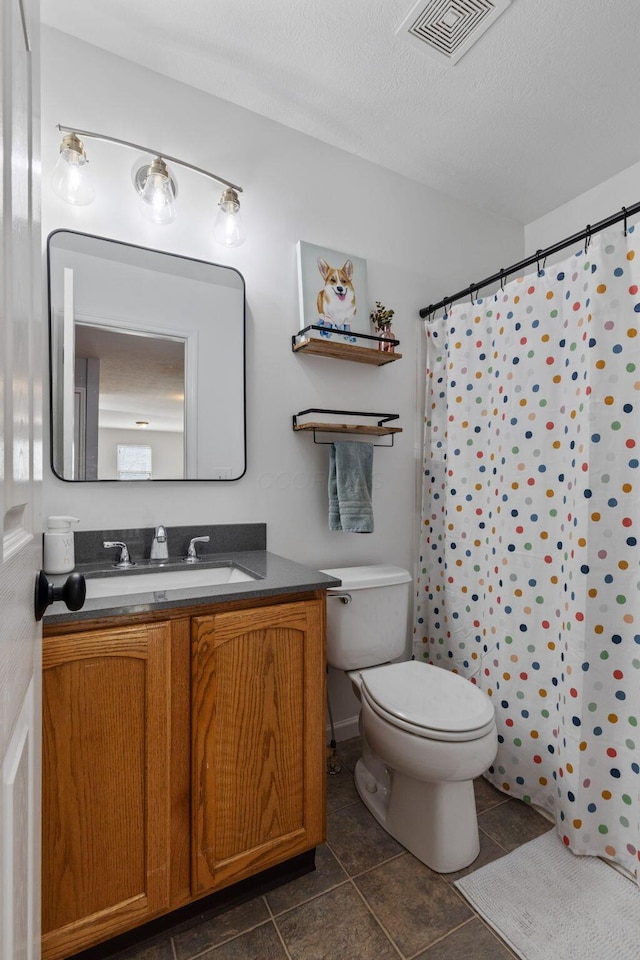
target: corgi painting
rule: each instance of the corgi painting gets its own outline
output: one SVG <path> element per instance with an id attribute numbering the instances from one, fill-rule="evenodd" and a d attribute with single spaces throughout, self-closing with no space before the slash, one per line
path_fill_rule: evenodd
<path id="1" fill-rule="evenodd" d="M 322 328 L 319 335 L 325 338 L 339 338 L 352 343 L 356 342 L 354 323 L 362 320 L 362 332 L 368 332 L 366 321 L 366 262 L 360 258 L 303 242 L 298 242 L 298 258 L 301 312 L 304 326 L 314 325 Z"/>
<path id="2" fill-rule="evenodd" d="M 317 310 L 319 318 L 319 326 L 325 323 L 330 327 L 335 327 L 346 332 L 351 331 L 351 323 L 357 313 L 356 296 L 352 283 L 353 263 L 347 258 L 341 268 L 332 267 L 323 257 L 317 257 L 318 268 L 324 282 L 322 289 L 317 294 Z"/>

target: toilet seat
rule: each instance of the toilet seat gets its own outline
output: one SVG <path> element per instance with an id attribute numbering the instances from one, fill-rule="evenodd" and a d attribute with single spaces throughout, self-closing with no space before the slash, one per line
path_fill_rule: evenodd
<path id="1" fill-rule="evenodd" d="M 453 742 L 479 739 L 493 730 L 495 723 L 494 708 L 486 694 L 468 680 L 445 669 L 414 661 L 407 661 L 353 672 L 353 677 L 359 684 L 363 698 L 375 713 L 394 726 L 423 738 Z"/>

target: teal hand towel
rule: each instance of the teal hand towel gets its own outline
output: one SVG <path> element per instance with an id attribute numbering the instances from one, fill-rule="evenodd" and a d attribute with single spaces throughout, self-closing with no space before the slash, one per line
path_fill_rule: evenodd
<path id="1" fill-rule="evenodd" d="M 372 482 L 373 444 L 367 442 L 344 441 L 331 443 L 328 484 L 329 506 L 329 530 L 359 533 L 371 533 L 374 529 L 372 502 Z"/>

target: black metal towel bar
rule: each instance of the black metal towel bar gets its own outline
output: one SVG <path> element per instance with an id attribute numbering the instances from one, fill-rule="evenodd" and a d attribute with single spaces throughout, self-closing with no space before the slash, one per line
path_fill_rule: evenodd
<path id="1" fill-rule="evenodd" d="M 454 302 L 479 292 L 482 288 L 498 282 L 503 282 L 506 277 L 514 273 L 518 273 L 530 266 L 537 263 L 569 246 L 578 243 L 582 240 L 590 241 L 592 235 L 624 219 L 626 236 L 627 219 L 640 211 L 640 201 L 629 207 L 622 207 L 620 211 L 592 225 L 588 224 L 583 230 L 548 247 L 536 251 L 536 253 L 492 275 L 477 283 L 473 283 L 463 290 L 436 303 L 420 309 L 419 316 L 423 320 L 444 307 L 451 306 Z"/>
<path id="2" fill-rule="evenodd" d="M 390 448 L 394 446 L 394 434 L 389 435 L 390 443 L 378 443 L 369 441 L 373 447 Z M 335 441 L 327 441 L 317 440 L 316 435 L 318 430 L 313 430 L 313 440 L 314 444 L 319 445 L 330 445 Z M 327 430 L 322 431 L 330 433 L 331 432 L 328 428 Z"/>

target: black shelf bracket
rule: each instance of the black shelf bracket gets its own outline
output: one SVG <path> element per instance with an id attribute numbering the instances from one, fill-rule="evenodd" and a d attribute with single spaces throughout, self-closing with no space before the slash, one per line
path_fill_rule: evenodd
<path id="1" fill-rule="evenodd" d="M 296 334 L 292 335 L 292 351 L 299 342 L 299 338 L 310 331 L 317 331 L 329 340 L 331 335 L 353 338 L 357 341 L 361 340 L 372 341 L 377 344 L 383 343 L 394 347 L 399 346 L 400 340 L 382 337 L 370 334 L 358 333 L 354 331 L 344 331 L 339 329 L 315 324 L 311 324 L 302 329 Z M 366 344 L 361 345 L 366 346 Z"/>
<path id="2" fill-rule="evenodd" d="M 293 415 L 292 420 L 293 429 L 298 431 L 306 429 L 304 425 L 298 423 L 298 418 L 311 414 L 327 414 L 337 416 L 345 416 L 375 419 L 378 427 L 382 428 L 391 421 L 399 419 L 399 414 L 383 413 L 377 413 L 362 411 L 340 410 L 321 408 L 309 408 Z M 344 433 L 349 431 L 340 431 L 332 430 L 332 427 L 338 427 L 338 424 L 327 423 L 321 427 L 316 425 L 308 428 L 309 432 L 313 432 L 313 440 L 316 445 L 329 445 L 334 441 L 317 441 L 317 432 L 332 433 L 338 432 Z M 400 430 L 381 435 L 390 437 L 391 443 L 372 443 L 376 447 L 390 448 L 394 446 L 395 433 Z M 370 436 L 377 434 L 358 434 L 355 429 L 351 435 Z"/>

